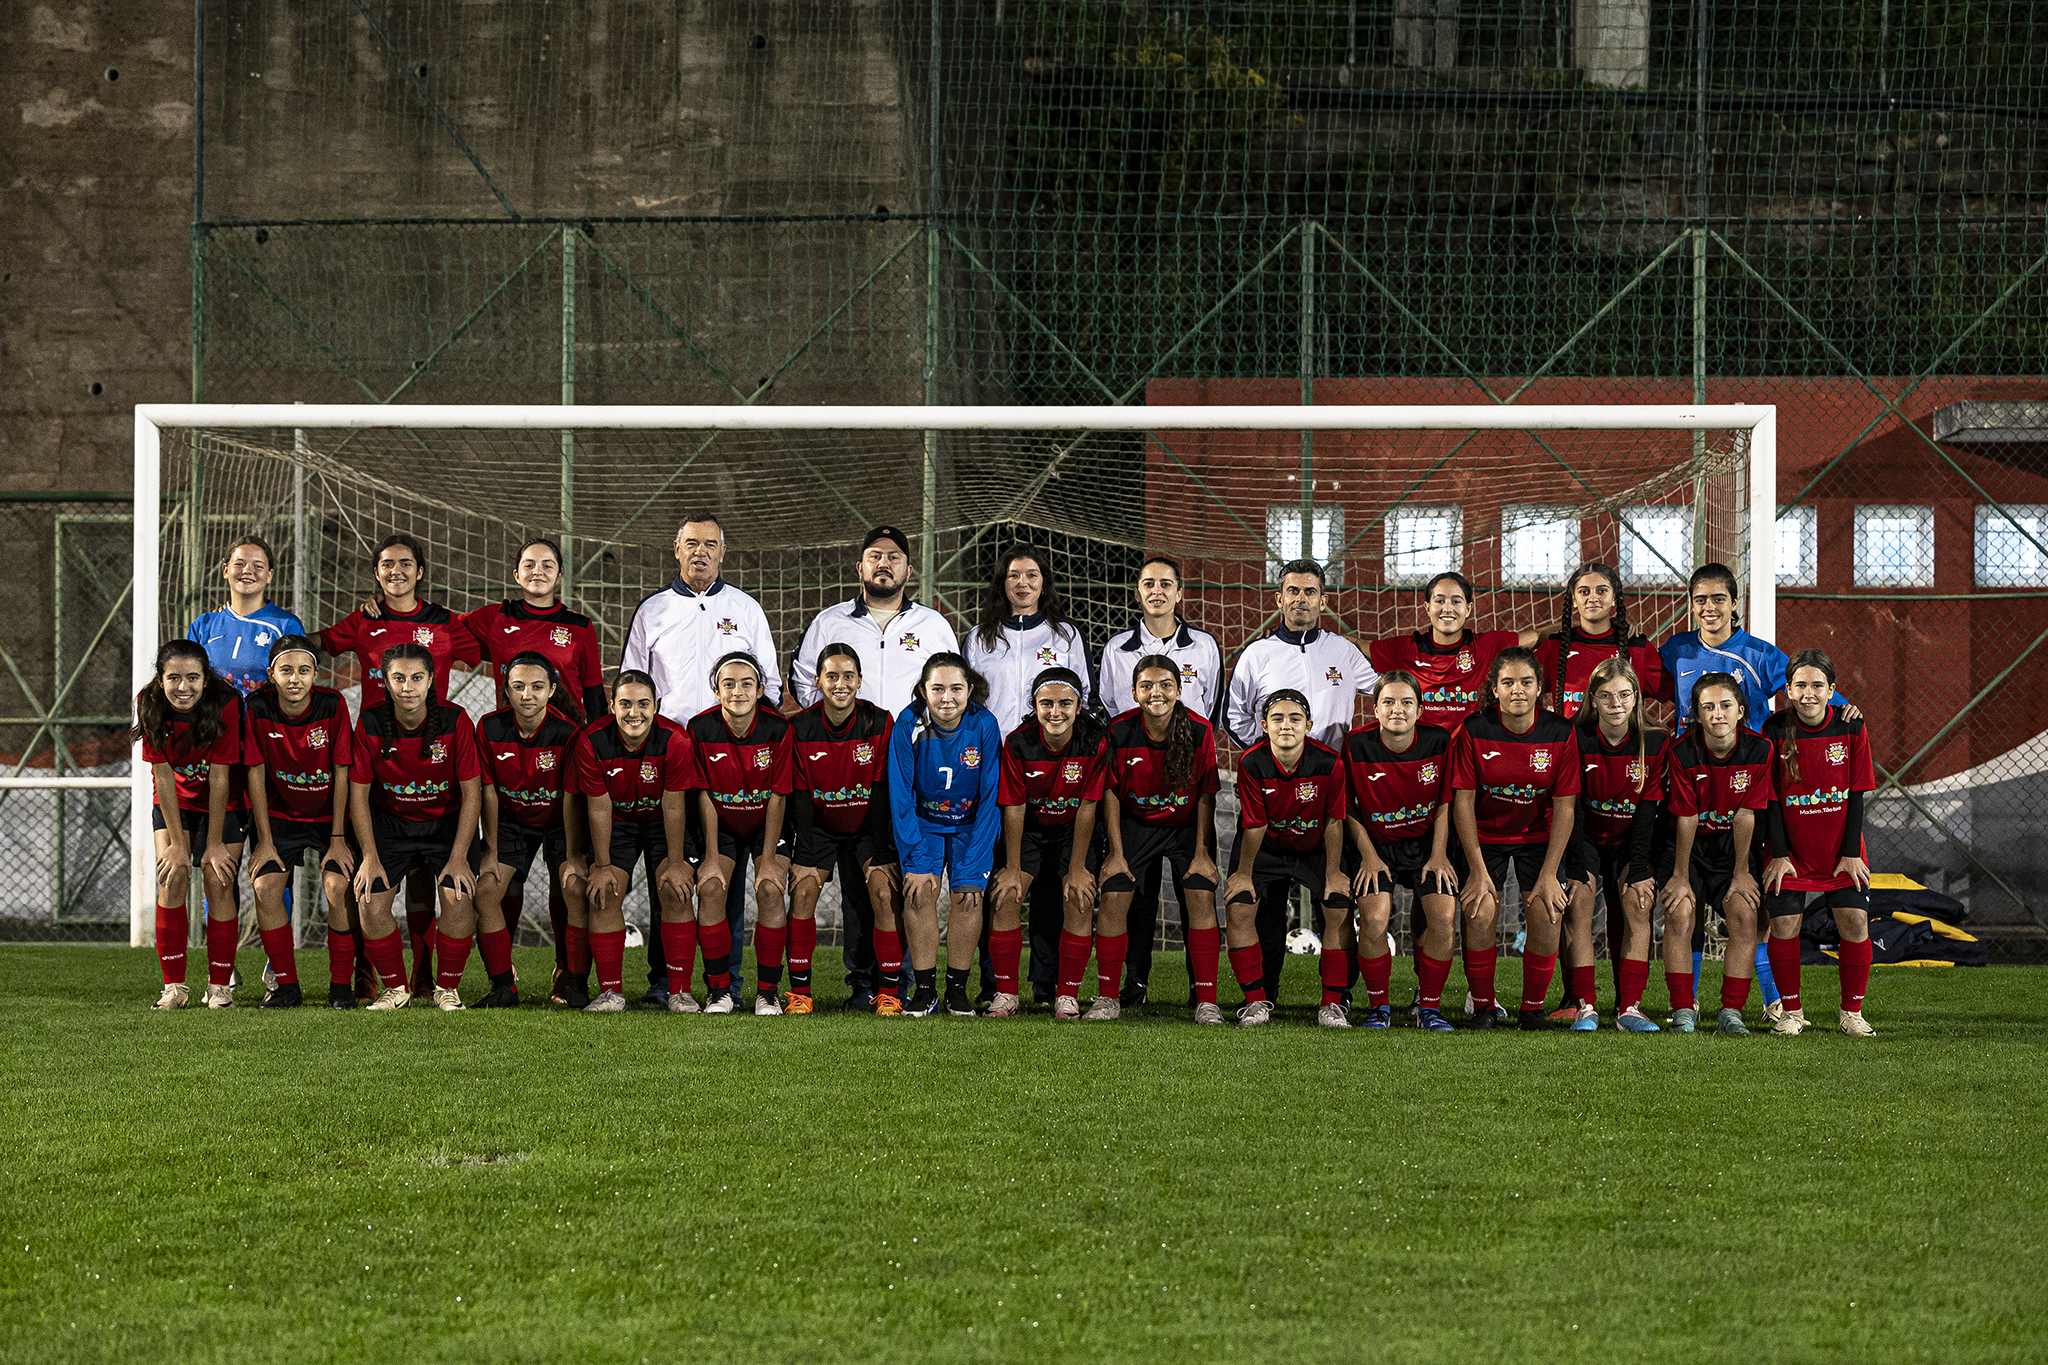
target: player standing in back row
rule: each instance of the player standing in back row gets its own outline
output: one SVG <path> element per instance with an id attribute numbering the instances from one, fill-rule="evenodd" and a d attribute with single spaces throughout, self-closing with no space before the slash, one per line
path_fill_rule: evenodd
<path id="1" fill-rule="evenodd" d="M 1422 590 L 1427 628 L 1408 635 L 1391 636 L 1374 641 L 1370 647 L 1371 665 L 1380 672 L 1403 670 L 1416 678 L 1422 689 L 1420 723 L 1454 732 L 1467 716 L 1491 700 L 1485 696 L 1485 682 L 1495 657 L 1507 647 L 1534 645 L 1538 631 L 1474 631 L 1469 625 L 1476 601 L 1474 586 L 1461 573 L 1446 571 L 1431 578 Z"/>
<path id="2" fill-rule="evenodd" d="M 203 646 L 213 669 L 245 696 L 264 683 L 268 673 L 270 644 L 284 635 L 305 635 L 305 630 L 298 617 L 271 601 L 267 592 L 273 580 L 275 556 L 266 539 L 251 533 L 232 543 L 221 571 L 229 590 L 228 606 L 201 615 L 191 623 L 186 638 Z"/>

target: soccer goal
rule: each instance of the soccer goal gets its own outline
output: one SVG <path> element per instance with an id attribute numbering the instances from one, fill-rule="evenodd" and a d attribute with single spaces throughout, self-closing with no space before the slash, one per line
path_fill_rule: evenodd
<path id="1" fill-rule="evenodd" d="M 1147 553 L 1180 561 L 1189 622 L 1217 634 L 1228 656 L 1270 626 L 1278 566 L 1308 556 L 1330 566 L 1331 626 L 1361 640 L 1420 628 L 1419 589 L 1433 574 L 1455 569 L 1479 586 L 1474 628 L 1516 628 L 1558 622 L 1565 577 L 1589 559 L 1616 565 L 1628 586 L 1631 629 L 1654 637 L 1684 625 L 1686 577 L 1701 562 L 1727 563 L 1743 586 L 1745 625 L 1768 636 L 1774 623 L 1772 535 L 1776 468 L 1772 406 L 1573 406 L 635 407 L 292 405 L 140 405 L 135 425 L 134 686 L 147 682 L 157 645 L 221 602 L 220 566 L 233 539 L 255 531 L 277 548 L 273 596 L 315 630 L 348 614 L 370 590 L 370 554 L 385 534 L 409 532 L 427 549 L 424 597 L 461 612 L 512 596 L 511 563 L 528 536 L 548 536 L 564 548 L 566 600 L 594 618 L 612 668 L 636 603 L 675 576 L 672 543 L 681 519 L 704 510 L 720 517 L 730 549 L 724 573 L 765 607 L 786 665 L 812 614 L 856 591 L 857 546 L 869 525 L 896 524 L 918 540 L 914 594 L 939 606 L 963 633 L 978 621 L 1001 548 L 1020 539 L 1047 551 L 1070 614 L 1097 649 L 1135 615 L 1131 586 Z M 132 765 L 133 942 L 146 941 L 153 884 L 149 774 Z M 492 686 L 479 679 L 456 694 L 477 715 L 491 707 Z M 329 682 L 353 697 L 353 664 L 335 659 Z"/>

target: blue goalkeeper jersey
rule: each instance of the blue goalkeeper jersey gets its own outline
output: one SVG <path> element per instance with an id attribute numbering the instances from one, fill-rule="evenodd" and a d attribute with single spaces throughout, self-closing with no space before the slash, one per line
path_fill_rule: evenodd
<path id="1" fill-rule="evenodd" d="M 1701 676 L 1715 672 L 1731 673 L 1742 684 L 1748 708 L 1747 727 L 1758 730 L 1771 712 L 1775 695 L 1786 688 L 1788 656 L 1772 643 L 1739 628 L 1719 646 L 1704 645 L 1697 630 L 1676 634 L 1663 644 L 1659 651 L 1675 705 L 1681 726 L 1691 717 L 1693 687 Z M 1837 705 L 1847 701 L 1837 690 L 1832 701 Z"/>
<path id="2" fill-rule="evenodd" d="M 186 638 L 205 647 L 211 666 L 244 694 L 250 693 L 267 678 L 269 646 L 281 635 L 306 633 L 298 617 L 268 601 L 253 614 L 241 617 L 227 607 L 203 614 L 192 622 Z"/>
<path id="3" fill-rule="evenodd" d="M 937 871 L 951 863 L 957 871 L 979 869 L 985 876 L 1002 822 L 998 800 L 1003 734 L 994 716 L 980 705 L 970 705 L 955 730 L 942 731 L 906 707 L 892 729 L 889 750 L 889 790 L 894 835 L 905 873 Z M 957 840 L 965 839 L 965 848 L 947 852 Z"/>

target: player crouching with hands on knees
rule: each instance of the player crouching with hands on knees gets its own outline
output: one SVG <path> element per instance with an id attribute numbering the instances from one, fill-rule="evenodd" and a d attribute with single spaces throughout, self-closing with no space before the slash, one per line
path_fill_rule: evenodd
<path id="1" fill-rule="evenodd" d="M 1573 832 L 1580 773 L 1572 724 L 1538 705 L 1544 682 L 1534 651 L 1518 646 L 1503 650 L 1494 661 L 1486 685 L 1487 704 L 1465 722 L 1451 745 L 1453 816 L 1465 865 L 1459 869 L 1465 918 L 1465 961 L 1474 1003 L 1468 1028 L 1491 1029 L 1496 1010 L 1494 976 L 1501 883 L 1512 866 L 1521 892 L 1526 930 L 1519 1025 L 1527 1032 L 1550 1029 L 1543 1004 L 1554 975 L 1561 923 L 1569 902 L 1559 874 Z"/>
<path id="2" fill-rule="evenodd" d="M 1214 728 L 1182 704 L 1180 666 L 1165 655 L 1147 655 L 1133 669 L 1134 708 L 1113 721 L 1108 737 L 1110 769 L 1101 818 L 1107 841 L 1099 878 L 1101 901 L 1097 925 L 1098 997 L 1089 1010 L 1094 1019 L 1118 1018 L 1119 980 L 1127 944 L 1127 918 L 1131 901 L 1145 873 L 1164 859 L 1182 894 L 1195 998 L 1194 1021 L 1205 1026 L 1224 1022 L 1216 995 L 1220 937 L 1216 916 L 1215 804 L 1219 781 Z M 1263 962 L 1250 913 L 1241 934 L 1233 929 L 1231 959 L 1248 1004 L 1240 1019 L 1262 1024 L 1271 1013 L 1263 988 Z M 1062 931 L 1055 1018 L 1078 1017 L 1077 987 L 1088 958 L 1088 940 Z"/>
<path id="3" fill-rule="evenodd" d="M 260 934 L 278 981 L 262 1008 L 292 1007 L 302 1002 L 285 896 L 294 871 L 308 852 L 318 856 L 327 908 L 330 1008 L 355 1009 L 353 981 L 355 936 L 350 916 L 356 855 L 348 834 L 350 769 L 353 762 L 353 733 L 343 697 L 332 689 L 314 686 L 318 657 L 310 639 L 297 634 L 281 636 L 270 646 L 267 678 L 245 700 L 244 758 L 255 844 L 249 858 Z"/>
<path id="4" fill-rule="evenodd" d="M 1371 694 L 1377 726 L 1355 728 L 1347 739 L 1345 758 L 1350 792 L 1349 826 L 1354 852 L 1353 890 L 1359 905 L 1359 968 L 1367 990 L 1367 1010 L 1360 1027 L 1386 1028 L 1392 1019 L 1388 995 L 1392 958 L 1386 944 L 1395 886 L 1405 886 L 1414 894 L 1422 923 L 1416 931 L 1418 987 L 1416 1027 L 1446 1033 L 1454 1028 L 1441 1014 L 1441 996 L 1452 965 L 1457 911 L 1457 877 L 1450 858 L 1449 753 L 1452 735 L 1440 726 L 1420 724 L 1421 688 L 1414 676 L 1399 669 L 1381 674 Z"/>
<path id="5" fill-rule="evenodd" d="M 1040 671 L 1032 687 L 1033 715 L 1003 741 L 999 800 L 1002 808 L 1004 857 L 993 888 L 993 929 L 989 941 L 999 990 L 986 1015 L 1007 1018 L 1019 1012 L 1018 975 L 1022 947 L 1021 910 L 1041 869 L 1062 878 L 1063 932 L 1085 944 L 1091 931 L 1096 894 L 1095 869 L 1100 860 L 1096 818 L 1108 777 L 1110 758 L 1105 727 L 1082 709 L 1082 680 L 1072 669 L 1054 667 Z M 1113 1017 L 1118 997 L 1112 992 L 1097 997 L 1108 1004 L 1096 1018 Z M 1077 1000 L 1066 1017 L 1079 1013 Z"/>
<path id="6" fill-rule="evenodd" d="M 239 696 L 231 684 L 212 671 L 202 646 L 182 640 L 165 643 L 157 653 L 155 678 L 136 695 L 136 722 L 130 737 L 141 741 L 143 761 L 152 766 L 157 877 L 156 942 L 164 987 L 154 1009 L 183 1009 L 189 997 L 185 979 L 189 919 L 186 906 L 196 843 L 207 906 L 206 937 L 209 982 L 204 999 L 209 1008 L 229 1008 L 238 930 L 235 884 L 247 831 L 246 795 L 232 782 L 233 767 L 242 761 L 243 737 Z"/>
<path id="7" fill-rule="evenodd" d="M 889 789 L 894 835 L 904 877 L 904 921 L 917 989 L 908 1005 L 899 1004 L 886 962 L 879 964 L 885 978 L 876 1013 L 924 1017 L 937 1011 L 936 966 L 939 933 L 937 903 L 942 876 L 950 881 L 951 907 L 947 929 L 948 966 L 945 1005 L 949 1014 L 969 1017 L 975 1012 L 965 986 L 978 951 L 983 901 L 1001 821 L 999 801 L 1002 734 L 996 719 L 984 706 L 988 684 L 960 655 L 948 652 L 931 655 L 925 662 L 914 699 L 895 720 L 890 739 Z"/>
<path id="8" fill-rule="evenodd" d="M 570 823 L 564 886 L 573 928 L 580 908 L 586 918 L 589 953 L 598 970 L 600 994 L 592 1001 L 580 982 L 577 945 L 572 941 L 564 1004 L 594 1013 L 623 1011 L 624 902 L 636 864 L 644 863 L 658 909 L 658 926 L 649 926 L 663 941 L 671 1013 L 695 1013 L 699 1007 L 688 991 L 695 955 L 692 854 L 688 833 L 689 791 L 701 787 L 691 739 L 682 727 L 661 715 L 653 678 L 642 670 L 622 670 L 615 681 L 611 716 L 575 737 L 572 781 L 584 800 L 584 820 Z M 590 862 L 586 877 L 580 865 L 581 835 L 587 832 Z"/>
<path id="9" fill-rule="evenodd" d="M 1341 755 L 1307 737 L 1310 720 L 1309 701 L 1299 690 L 1279 689 L 1263 699 L 1260 708 L 1264 738 L 1243 754 L 1238 767 L 1237 792 L 1241 811 L 1229 878 L 1224 887 L 1225 910 L 1233 940 L 1249 931 L 1255 941 L 1259 903 L 1297 884 L 1307 890 L 1324 921 L 1320 967 L 1323 990 L 1318 1025 L 1349 1027 L 1343 997 L 1348 988 L 1351 956 L 1355 949 L 1351 884 L 1342 867 L 1346 802 L 1346 776 Z M 1240 1011 L 1241 1026 L 1268 1022 L 1273 1004 L 1260 989 Z"/>
<path id="10" fill-rule="evenodd" d="M 698 935 L 707 971 L 707 1014 L 733 1013 L 739 1005 L 734 947 L 744 932 L 744 877 L 750 858 L 755 869 L 757 993 L 753 1012 L 769 1017 L 784 1013 L 778 999 L 787 931 L 786 892 L 791 846 L 785 811 L 794 786 L 791 725 L 779 712 L 759 706 L 766 686 L 761 665 L 750 653 L 732 652 L 718 659 L 709 678 L 719 704 L 693 717 L 688 726 L 704 797 L 700 802 L 707 849 L 698 882 Z"/>
<path id="11" fill-rule="evenodd" d="M 1769 921 L 1769 962 L 1785 1008 L 1774 1032 L 1794 1036 L 1807 1026 L 1801 1003 L 1800 933 L 1808 892 L 1823 895 L 1839 930 L 1840 1028 L 1849 1037 L 1870 1037 L 1875 1031 L 1861 1014 L 1873 958 L 1868 926 L 1868 871 L 1863 844 L 1864 794 L 1875 789 L 1874 766 L 1862 719 L 1849 719 L 1833 704 L 1836 667 L 1828 654 L 1806 649 L 1791 657 L 1787 671 L 1790 710 L 1773 713 L 1762 729 L 1775 754 L 1773 797 L 1765 818 L 1771 859 L 1763 874 L 1763 912 Z"/>

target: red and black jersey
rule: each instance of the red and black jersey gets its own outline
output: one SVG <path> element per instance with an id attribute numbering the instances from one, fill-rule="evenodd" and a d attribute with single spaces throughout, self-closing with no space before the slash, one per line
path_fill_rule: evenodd
<path id="1" fill-rule="evenodd" d="M 1397 754 L 1387 747 L 1377 726 L 1355 728 L 1347 738 L 1345 757 L 1350 795 L 1350 814 L 1361 821 L 1376 848 L 1432 834 L 1436 815 L 1448 792 L 1450 733 L 1439 726 L 1417 725 L 1409 748 Z"/>
<path id="2" fill-rule="evenodd" d="M 1626 648 L 1628 659 L 1639 681 L 1642 696 L 1657 697 L 1666 686 L 1661 656 L 1642 636 L 1617 637 L 1612 630 L 1602 635 L 1587 635 L 1574 628 L 1569 634 L 1550 634 L 1535 647 L 1546 683 L 1544 694 L 1554 709 L 1567 718 L 1575 718 L 1586 703 L 1587 687 L 1594 669 Z"/>
<path id="3" fill-rule="evenodd" d="M 695 750 L 700 785 L 711 794 L 721 828 L 748 838 L 765 826 L 768 801 L 775 794 L 787 796 L 794 792 L 793 730 L 788 719 L 764 705 L 756 709 L 753 727 L 746 736 L 736 736 L 729 730 L 722 707 L 712 706 L 691 719 L 688 728 Z"/>
<path id="4" fill-rule="evenodd" d="M 439 604 L 420 602 L 412 613 L 400 614 L 385 608 L 382 616 L 372 619 L 359 610 L 319 633 L 322 649 L 331 654 L 353 653 L 358 661 L 362 691 L 358 714 L 368 712 L 386 698 L 381 661 L 384 652 L 398 643 L 417 643 L 427 648 L 434 658 L 434 697 L 444 700 L 453 663 L 475 664 L 480 658 L 477 642 L 460 618 Z"/>
<path id="5" fill-rule="evenodd" d="M 1554 713 L 1539 707 L 1530 730 L 1520 735 L 1508 731 L 1495 712 L 1473 713 L 1451 744 L 1451 785 L 1453 789 L 1476 791 L 1475 814 L 1480 841 L 1484 844 L 1540 843 L 1549 840 L 1554 798 L 1577 795 L 1581 787 L 1573 725 Z"/>
<path id="6" fill-rule="evenodd" d="M 1172 828 L 1194 822 L 1201 797 L 1220 791 L 1214 729 L 1207 721 L 1189 711 L 1188 716 L 1198 728 L 1198 740 L 1192 780 L 1184 790 L 1171 790 L 1166 783 L 1165 743 L 1153 741 L 1145 731 L 1142 711 L 1134 708 L 1114 720 L 1107 738 L 1110 766 L 1107 788 L 1118 796 L 1122 818 Z"/>
<path id="7" fill-rule="evenodd" d="M 473 722 L 461 707 L 444 702 L 430 702 L 427 718 L 418 730 L 399 729 L 392 708 L 382 705 L 362 711 L 353 740 L 352 783 L 368 786 L 371 807 L 408 821 L 434 821 L 457 813 L 461 806 L 460 782 L 480 778 L 482 770 Z"/>
<path id="8" fill-rule="evenodd" d="M 353 729 L 342 696 L 331 688 L 315 687 L 309 695 L 305 712 L 297 718 L 286 718 L 276 692 L 265 685 L 244 700 L 243 763 L 263 767 L 268 814 L 273 818 L 330 823 L 334 815 L 334 770 L 347 773 L 353 763 Z"/>
<path id="9" fill-rule="evenodd" d="M 1820 727 L 1807 727 L 1790 708 L 1774 713 L 1764 724 L 1762 734 L 1774 749 L 1773 799 L 1781 805 L 1787 851 L 1794 868 L 1781 885 L 1787 891 L 1828 891 L 1854 884 L 1851 876 L 1834 874 L 1835 863 L 1843 856 L 1862 856 L 1861 829 L 1849 829 L 1852 794 L 1875 790 L 1874 766 L 1863 720 L 1844 720 L 1838 707 L 1830 706 Z M 1797 753 L 1798 779 L 1790 777 L 1788 757 Z"/>
<path id="10" fill-rule="evenodd" d="M 1697 816 L 1698 824 L 1697 840 L 1711 835 L 1725 838 L 1731 834 L 1737 810 L 1765 811 L 1773 794 L 1771 745 L 1761 735 L 1746 729 L 1739 730 L 1735 745 L 1728 756 L 1717 759 L 1708 749 L 1701 733 L 1694 728 L 1667 746 L 1668 759 L 1665 774 L 1666 824 L 1674 823 L 1678 817 Z"/>
<path id="11" fill-rule="evenodd" d="M 1578 826 L 1592 842 L 1608 849 L 1628 845 L 1637 802 L 1656 804 L 1663 799 L 1668 734 L 1660 730 L 1646 731 L 1642 744 L 1626 739 L 1621 746 L 1609 746 L 1597 728 L 1576 727 L 1580 791 L 1576 808 Z"/>
<path id="12" fill-rule="evenodd" d="M 831 834 L 842 837 L 858 834 L 869 826 L 878 790 L 886 785 L 891 716 L 880 707 L 858 697 L 844 725 L 835 730 L 825 717 L 823 700 L 789 718 L 791 734 L 792 794 L 802 794 L 808 799 L 812 821 Z"/>
<path id="13" fill-rule="evenodd" d="M 241 699 L 228 699 L 221 714 L 221 732 L 205 749 L 195 748 L 191 741 L 192 719 L 171 712 L 167 741 L 161 749 L 145 738 L 142 747 L 144 761 L 150 764 L 165 763 L 172 769 L 179 810 L 202 812 L 209 811 L 210 767 L 217 764 L 237 769 L 245 761 Z M 227 808 L 230 812 L 247 808 L 246 786 L 238 775 L 231 775 Z"/>
<path id="14" fill-rule="evenodd" d="M 572 778 L 576 790 L 586 796 L 609 796 L 612 820 L 646 824 L 662 820 L 662 799 L 666 792 L 698 790 L 702 785 L 689 732 L 666 717 L 656 716 L 652 727 L 638 749 L 627 748 L 614 717 L 585 729 L 572 743 Z"/>
<path id="15" fill-rule="evenodd" d="M 1056 753 L 1046 747 L 1037 719 L 1029 718 L 1007 737 L 1002 748 L 998 804 L 1004 806 L 1024 806 L 1026 828 L 1043 829 L 1073 825 L 1084 805 L 1100 801 L 1107 785 L 1110 751 L 1107 735 L 1100 737 L 1092 751 L 1083 751 L 1071 734 L 1066 749 Z"/>
<path id="16" fill-rule="evenodd" d="M 528 650 L 543 655 L 554 665 L 562 687 L 592 719 L 602 717 L 609 708 L 604 693 L 598 640 L 591 619 L 560 604 L 546 611 L 535 610 L 519 599 L 493 604 L 463 615 L 459 619 L 475 641 L 483 660 L 491 665 L 496 677 L 499 708 L 509 706 L 505 673 L 513 657 Z"/>
<path id="17" fill-rule="evenodd" d="M 478 744 L 485 782 L 496 788 L 501 822 L 508 819 L 531 829 L 552 830 L 563 825 L 563 796 L 568 789 L 577 729 L 566 717 L 551 711 L 543 714 L 539 728 L 531 738 L 520 735 L 516 713 L 507 708 L 488 715 L 478 727 Z"/>
<path id="18" fill-rule="evenodd" d="M 1432 632 L 1426 629 L 1409 635 L 1389 637 L 1374 641 L 1369 648 L 1369 662 L 1378 673 L 1402 669 L 1414 675 L 1421 686 L 1420 721 L 1452 731 L 1482 705 L 1484 681 L 1496 655 L 1519 642 L 1516 631 L 1464 632 L 1463 640 L 1451 646 L 1436 645 Z"/>
<path id="19" fill-rule="evenodd" d="M 1322 849 L 1327 826 L 1344 821 L 1348 795 L 1344 762 L 1337 752 L 1309 739 L 1293 771 L 1283 770 L 1268 741 L 1263 739 L 1242 755 L 1237 766 L 1236 792 L 1240 808 L 1239 829 L 1266 828 L 1266 843 L 1302 854 Z"/>

